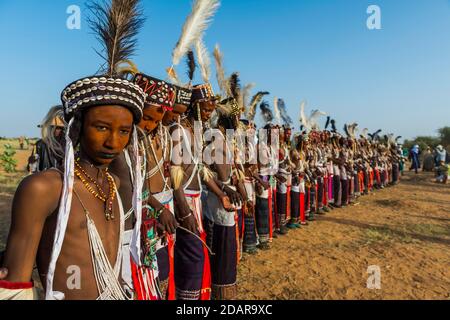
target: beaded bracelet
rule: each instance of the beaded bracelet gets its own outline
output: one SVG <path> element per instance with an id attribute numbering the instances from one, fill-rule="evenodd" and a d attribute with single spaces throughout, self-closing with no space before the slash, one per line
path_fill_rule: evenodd
<path id="1" fill-rule="evenodd" d="M 193 215 L 191 214 L 193 213 L 189 213 L 188 215 L 182 218 L 179 218 L 180 221 L 183 222 L 188 218 Z"/>

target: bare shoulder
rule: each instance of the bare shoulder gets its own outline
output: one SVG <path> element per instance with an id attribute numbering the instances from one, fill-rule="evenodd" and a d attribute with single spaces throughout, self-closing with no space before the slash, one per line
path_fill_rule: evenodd
<path id="1" fill-rule="evenodd" d="M 21 201 L 24 199 L 28 202 L 44 205 L 46 204 L 49 208 L 57 207 L 62 190 L 63 180 L 61 173 L 56 170 L 48 170 L 46 171 L 31 175 L 22 180 L 17 189 L 14 198 L 14 202 Z"/>
<path id="2" fill-rule="evenodd" d="M 18 189 L 27 190 L 31 189 L 35 193 L 55 193 L 55 189 L 61 190 L 63 183 L 63 178 L 61 173 L 56 170 L 48 170 L 42 172 L 30 175 L 23 179 L 19 185 Z"/>

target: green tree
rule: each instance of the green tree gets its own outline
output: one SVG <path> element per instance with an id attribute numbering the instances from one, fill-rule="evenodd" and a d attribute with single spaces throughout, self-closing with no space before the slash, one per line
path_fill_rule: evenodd
<path id="1" fill-rule="evenodd" d="M 5 148 L 4 152 L 0 156 L 0 161 L 2 166 L 7 173 L 11 173 L 16 171 L 17 162 L 18 161 L 14 159 L 14 154 L 15 156 L 16 152 L 12 147 L 10 144 L 5 144 Z"/>
<path id="2" fill-rule="evenodd" d="M 450 146 L 450 127 L 446 127 L 448 126 L 438 129 L 439 136 L 441 145 L 445 147 L 446 147 Z"/>
<path id="3" fill-rule="evenodd" d="M 404 148 L 405 147 L 409 149 L 412 148 L 415 144 L 419 145 L 420 149 L 424 150 L 428 147 L 432 148 L 433 149 L 438 145 L 440 144 L 440 140 L 438 137 L 426 136 L 420 136 L 418 137 L 417 137 L 413 140 L 405 140 L 404 144 Z"/>

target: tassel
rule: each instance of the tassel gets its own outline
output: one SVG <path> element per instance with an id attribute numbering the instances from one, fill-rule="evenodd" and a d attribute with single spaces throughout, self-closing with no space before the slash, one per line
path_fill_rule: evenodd
<path id="1" fill-rule="evenodd" d="M 202 178 L 205 182 L 209 182 L 210 180 L 214 178 L 214 174 L 212 170 L 208 167 L 207 166 L 203 166 L 200 173 Z"/>
<path id="2" fill-rule="evenodd" d="M 168 77 L 169 80 L 174 84 L 180 86 L 182 86 L 181 81 L 180 81 L 178 76 L 174 68 L 175 67 L 169 67 L 171 68 L 167 68 L 166 70 Z"/>
<path id="3" fill-rule="evenodd" d="M 171 166 L 170 170 L 173 186 L 174 190 L 178 190 L 181 186 L 184 178 L 184 171 L 183 167 L 179 166 Z"/>

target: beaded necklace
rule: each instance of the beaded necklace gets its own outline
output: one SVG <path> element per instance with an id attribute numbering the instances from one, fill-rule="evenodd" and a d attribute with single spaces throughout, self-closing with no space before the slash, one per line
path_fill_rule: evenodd
<path id="1" fill-rule="evenodd" d="M 107 196 L 96 180 L 91 177 L 82 167 L 78 160 L 74 162 L 76 167 L 74 173 L 81 181 L 84 186 L 93 196 L 101 201 L 105 204 L 105 216 L 107 221 L 114 220 L 113 206 L 116 194 L 116 188 L 113 177 L 109 173 L 106 169 L 106 176 L 108 181 L 109 187 L 109 193 Z M 97 190 L 92 187 L 90 183 L 91 183 L 95 186 Z"/>

